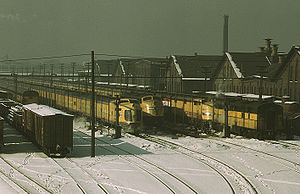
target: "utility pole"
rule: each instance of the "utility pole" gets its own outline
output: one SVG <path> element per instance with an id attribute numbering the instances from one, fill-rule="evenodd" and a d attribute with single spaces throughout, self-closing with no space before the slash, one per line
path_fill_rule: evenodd
<path id="1" fill-rule="evenodd" d="M 51 66 L 51 77 L 50 84 L 50 88 L 53 89 L 53 92 L 55 96 L 54 98 L 56 98 L 55 89 L 53 87 L 53 75 L 54 71 L 53 73 L 54 69 L 54 65 L 52 63 Z M 51 101 L 50 99 L 50 101 L 52 106 L 54 105 L 52 98 L 52 96 L 50 96 Z"/>
<path id="2" fill-rule="evenodd" d="M 15 81 L 15 92 L 16 96 L 15 94 L 15 100 L 17 100 L 18 84 L 17 72 L 16 74 L 14 71 L 13 75 L 14 73 Z"/>
<path id="3" fill-rule="evenodd" d="M 208 74 L 212 73 L 208 70 L 210 68 L 208 67 L 203 67 L 203 69 L 202 73 L 203 73 L 205 77 L 204 84 L 204 92 L 206 92 L 207 88 L 207 82 Z"/>
<path id="4" fill-rule="evenodd" d="M 121 127 L 119 125 L 119 109 L 120 111 L 119 107 L 120 103 L 120 98 L 118 94 L 116 97 L 116 103 L 115 101 L 116 107 L 116 129 L 115 138 L 121 138 Z"/>
<path id="5" fill-rule="evenodd" d="M 61 80 L 63 83 L 64 70 L 64 64 L 61 64 Z"/>
<path id="6" fill-rule="evenodd" d="M 74 84 L 75 76 L 74 78 L 75 74 L 75 62 L 72 63 L 72 69 L 73 79 L 72 80 Z"/>
<path id="7" fill-rule="evenodd" d="M 260 75 L 259 84 L 259 100 L 260 102 L 264 99 L 262 99 L 263 91 L 263 76 L 265 72 L 266 74 L 265 66 L 259 65 L 261 66 L 256 66 L 258 67 L 258 71 L 256 72 Z"/>
<path id="8" fill-rule="evenodd" d="M 95 157 L 95 83 L 94 72 L 95 66 L 94 55 L 94 51 L 91 51 L 91 56 L 92 70 L 91 74 L 92 84 L 92 91 L 91 108 L 91 129 L 92 137 L 91 144 L 91 157 Z"/>

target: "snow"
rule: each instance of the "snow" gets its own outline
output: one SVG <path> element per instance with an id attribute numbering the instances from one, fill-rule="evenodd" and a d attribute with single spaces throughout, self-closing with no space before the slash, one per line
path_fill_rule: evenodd
<path id="1" fill-rule="evenodd" d="M 230 62 L 230 63 L 232 66 L 238 78 L 243 78 L 244 77 L 240 71 L 240 70 L 237 66 L 235 62 L 233 60 L 231 55 L 229 55 L 231 54 L 227 52 L 225 53 L 227 57 Z"/>
<path id="2" fill-rule="evenodd" d="M 20 171 L 54 193 L 82 193 L 78 185 L 87 193 L 104 193 L 100 186 L 104 188 L 109 193 L 173 193 L 193 193 L 190 189 L 169 174 L 174 175 L 189 185 L 199 193 L 232 193 L 228 185 L 224 180 L 212 167 L 216 168 L 219 172 L 225 176 L 232 185 L 236 193 L 251 193 L 246 184 L 241 178 L 233 173 L 231 169 L 209 158 L 213 157 L 229 165 L 244 175 L 253 184 L 259 193 L 300 193 L 300 173 L 300 167 L 255 151 L 260 150 L 295 162 L 300 163 L 300 152 L 299 147 L 291 147 L 255 139 L 245 139 L 239 136 L 233 136 L 229 138 L 197 138 L 180 135 L 162 135 L 156 137 L 170 141 L 201 153 L 208 157 L 173 146 L 166 146 L 124 133 L 121 139 L 113 139 L 109 135 L 115 132 L 108 127 L 97 127 L 101 129 L 96 134 L 96 157 L 90 157 L 91 152 L 90 148 L 91 140 L 88 120 L 83 117 L 74 117 L 74 147 L 68 158 L 49 158 L 17 131 L 5 123 L 4 128 L 4 135 L 5 145 L 1 150 L 1 156 Z M 3 193 L 25 193 L 18 185 L 22 185 L 30 193 L 39 193 L 39 188 L 0 159 L 0 188 Z M 300 145 L 300 138 L 289 142 Z M 255 150 L 235 146 L 229 143 L 241 145 Z M 171 189 L 165 186 L 162 182 L 168 185 Z"/>
<path id="3" fill-rule="evenodd" d="M 205 81 L 205 80 L 209 81 L 211 79 L 209 78 L 182 78 L 182 80 L 193 81 Z"/>
<path id="4" fill-rule="evenodd" d="M 182 76 L 183 76 L 182 71 L 179 64 L 178 64 L 175 56 L 172 56 L 173 61 L 176 69 L 179 75 Z"/>

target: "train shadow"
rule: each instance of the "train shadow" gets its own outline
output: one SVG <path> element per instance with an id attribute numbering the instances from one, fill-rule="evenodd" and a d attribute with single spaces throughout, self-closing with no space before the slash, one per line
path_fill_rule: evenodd
<path id="1" fill-rule="evenodd" d="M 111 137 L 107 136 L 103 136 L 101 137 L 96 137 L 95 142 L 95 156 L 124 155 L 139 155 L 150 154 L 152 153 L 148 151 L 131 144 L 120 139 L 115 139 Z M 74 132 L 73 135 L 73 148 L 68 156 L 68 157 L 73 158 L 87 157 L 91 156 L 91 136 L 84 134 L 80 132 Z"/>
<path id="2" fill-rule="evenodd" d="M 42 150 L 35 144 L 33 143 L 20 132 L 17 130 L 11 127 L 6 123 L 4 123 L 4 136 L 3 134 L 4 146 L 0 150 L 1 154 L 34 153 L 44 155 Z M 135 155 L 152 154 L 149 152 L 136 146 L 124 141 L 106 136 L 101 137 L 97 137 L 95 141 L 95 156 L 118 155 Z M 91 136 L 78 132 L 73 132 L 73 149 L 66 155 L 71 158 L 75 158 L 90 157 L 91 155 Z M 121 151 L 123 150 L 127 150 L 129 152 Z"/>
<path id="3" fill-rule="evenodd" d="M 28 139 L 20 132 L 15 129 L 11 127 L 6 123 L 4 123 L 4 131 L 3 129 L 4 134 L 3 135 L 4 147 L 1 148 L 1 153 L 4 154 L 26 153 L 42 153 L 42 151 Z"/>

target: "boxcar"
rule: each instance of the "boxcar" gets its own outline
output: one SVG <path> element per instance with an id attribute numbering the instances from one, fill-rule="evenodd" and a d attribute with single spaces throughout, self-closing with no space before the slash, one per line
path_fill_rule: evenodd
<path id="1" fill-rule="evenodd" d="M 23 117 L 24 129 L 29 136 L 42 148 L 43 152 L 50 156 L 59 154 L 60 155 L 65 155 L 73 146 L 73 115 L 68 114 L 56 109 L 44 105 L 30 104 L 23 106 Z"/>

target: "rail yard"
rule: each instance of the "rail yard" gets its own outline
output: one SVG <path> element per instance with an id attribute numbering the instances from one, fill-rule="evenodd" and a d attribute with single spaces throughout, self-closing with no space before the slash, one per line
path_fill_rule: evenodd
<path id="1" fill-rule="evenodd" d="M 81 87 L 71 81 L 31 79 L 20 76 L 17 83 L 13 77 L 2 78 L 7 83 L 6 87 L 2 87 L 0 108 L 3 119 L 2 124 L 1 170 L 0 189 L 12 193 L 183 193 L 298 193 L 300 189 L 300 155 L 299 130 L 285 131 L 285 123 L 291 122 L 284 117 L 283 107 L 268 96 L 263 96 L 263 101 L 259 101 L 256 96 L 228 93 L 217 99 L 214 91 L 205 94 L 189 95 L 155 92 L 143 89 L 133 89 L 127 86 L 110 86 L 96 85 L 95 108 L 96 125 L 97 131 L 95 135 L 95 157 L 90 157 L 92 136 L 90 128 L 91 106 L 90 93 L 92 89 L 88 85 Z M 294 140 L 278 140 L 279 136 L 284 137 L 293 135 Z M 293 107 L 288 110 L 298 110 L 295 103 L 290 103 Z M 120 133 L 117 137 L 118 129 Z"/>

